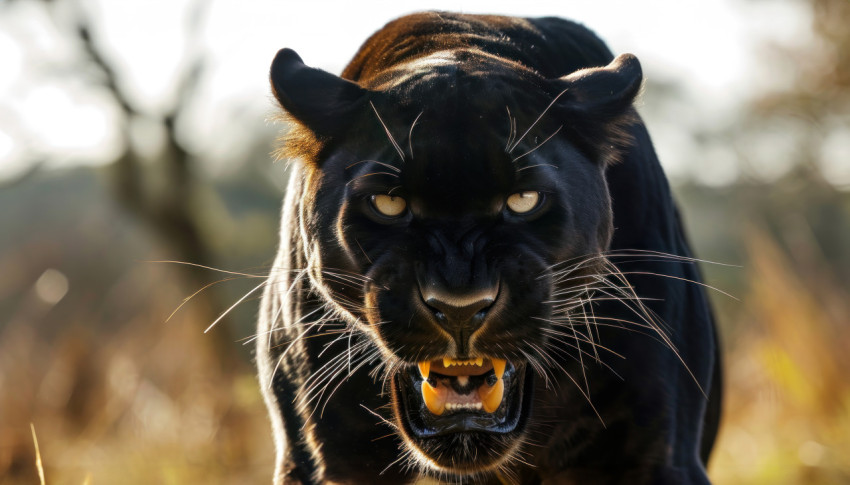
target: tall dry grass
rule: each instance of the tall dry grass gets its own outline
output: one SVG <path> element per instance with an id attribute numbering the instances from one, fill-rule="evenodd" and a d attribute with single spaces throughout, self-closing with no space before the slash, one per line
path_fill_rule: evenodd
<path id="1" fill-rule="evenodd" d="M 812 256 L 817 245 L 811 240 L 796 252 L 785 251 L 763 231 L 751 230 L 745 237 L 748 264 L 744 268 L 748 289 L 732 322 L 726 322 L 735 339 L 727 342 L 725 414 L 718 447 L 710 467 L 711 475 L 718 484 L 850 484 L 850 326 L 850 292 L 835 281 L 827 260 Z"/>
<path id="2" fill-rule="evenodd" d="M 119 315 L 103 309 L 110 303 L 102 301 L 67 302 L 51 307 L 31 294 L 23 298 L 0 333 L 0 484 L 38 484 L 42 471 L 47 485 L 79 484 L 233 484 L 270 482 L 272 457 L 270 431 L 251 363 L 218 356 L 211 338 L 202 332 L 212 317 L 202 308 L 186 307 L 167 324 L 165 319 L 187 293 L 175 283 L 175 271 L 138 265 L 130 271 L 136 276 L 126 279 L 114 296 L 122 309 Z M 146 294 L 131 311 L 124 304 L 140 294 Z M 38 455 L 33 442 L 31 422 L 37 432 Z M 59 320 L 66 328 L 51 328 Z M 38 468 L 39 455 L 43 471 Z"/>

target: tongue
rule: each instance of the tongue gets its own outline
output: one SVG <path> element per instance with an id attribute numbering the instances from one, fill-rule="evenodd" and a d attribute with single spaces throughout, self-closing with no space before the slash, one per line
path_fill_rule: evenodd
<path id="1" fill-rule="evenodd" d="M 425 361 L 418 364 L 420 373 L 424 379 L 421 386 L 421 394 L 427 408 L 433 415 L 441 415 L 447 410 L 483 410 L 488 413 L 493 413 L 500 407 L 504 394 L 504 383 L 503 379 L 506 363 L 505 359 L 486 359 L 487 366 L 483 366 L 485 359 L 479 358 L 466 361 L 457 361 L 446 358 L 441 361 Z M 469 376 L 480 376 L 488 372 L 492 367 L 496 381 L 491 377 L 471 392 L 463 395 L 456 392 L 442 378 L 430 380 L 437 385 L 432 385 L 428 378 L 431 371 L 462 381 L 468 381 Z"/>

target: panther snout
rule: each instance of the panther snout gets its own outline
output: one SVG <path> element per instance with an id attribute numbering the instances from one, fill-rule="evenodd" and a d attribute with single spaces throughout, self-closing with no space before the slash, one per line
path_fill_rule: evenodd
<path id="1" fill-rule="evenodd" d="M 452 299 L 442 299 L 432 296 L 424 300 L 426 304 L 436 316 L 438 320 L 452 327 L 467 326 L 477 317 L 482 316 L 492 305 L 494 299 L 489 297 L 483 298 L 468 302 L 464 301 L 458 302 Z"/>
<path id="2" fill-rule="evenodd" d="M 457 351 L 460 356 L 467 353 L 469 340 L 472 334 L 481 327 L 488 311 L 492 308 L 498 294 L 498 289 L 494 288 L 473 293 L 463 294 L 450 293 L 431 290 L 422 293 L 422 298 L 426 305 L 433 315 L 436 322 L 453 337 L 457 345 Z"/>

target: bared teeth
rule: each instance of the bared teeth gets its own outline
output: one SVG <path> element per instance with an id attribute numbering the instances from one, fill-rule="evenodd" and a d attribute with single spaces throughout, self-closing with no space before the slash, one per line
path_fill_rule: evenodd
<path id="1" fill-rule="evenodd" d="M 499 408 L 504 394 L 504 382 L 501 378 L 496 381 L 495 385 L 491 387 L 486 385 L 481 386 L 478 390 L 479 397 L 481 400 L 483 409 L 488 413 L 493 413 Z"/>
<path id="2" fill-rule="evenodd" d="M 506 359 L 500 359 L 494 358 L 491 359 L 495 374 L 501 381 L 506 367 Z"/>
<path id="3" fill-rule="evenodd" d="M 423 361 L 418 363 L 418 367 L 421 375 L 423 379 L 427 380 L 429 376 L 431 363 L 430 361 Z"/>
<path id="4" fill-rule="evenodd" d="M 478 357 L 464 360 L 454 359 L 447 357 L 443 357 L 443 366 L 446 368 L 453 366 L 482 366 L 484 362 L 484 357 Z"/>
<path id="5" fill-rule="evenodd" d="M 454 393 L 446 385 L 435 382 L 433 386 L 428 380 L 431 368 L 432 361 L 417 362 L 419 372 L 423 379 L 421 386 L 421 394 L 426 407 L 433 415 L 441 416 L 447 409 L 451 412 L 465 410 L 482 410 L 488 413 L 493 413 L 499 408 L 504 397 L 505 389 L 504 376 L 507 363 L 506 359 L 488 358 L 494 372 L 488 376 L 485 382 L 476 390 L 480 403 L 469 403 L 447 402 L 455 399 L 449 399 L 449 395 Z M 447 357 L 442 357 L 442 363 L 444 368 L 456 366 L 483 366 L 485 358 L 479 357 L 463 360 L 454 359 Z M 462 375 L 453 376 L 461 386 L 467 385 L 470 376 Z"/>
<path id="6" fill-rule="evenodd" d="M 491 413 L 495 412 L 499 407 L 504 395 L 504 382 L 503 378 L 506 366 L 506 359 L 491 358 L 491 360 L 496 378 L 495 383 L 491 386 L 487 385 L 483 386 L 478 389 L 479 397 L 482 402 L 483 408 L 486 412 Z"/>
<path id="7" fill-rule="evenodd" d="M 451 411 L 460 410 L 482 410 L 482 403 L 478 402 L 476 403 L 446 403 L 446 409 Z"/>
<path id="8" fill-rule="evenodd" d="M 428 383 L 428 381 L 423 381 L 421 389 L 422 396 L 428 410 L 435 415 L 442 415 L 446 407 L 446 392 L 437 390 Z"/>

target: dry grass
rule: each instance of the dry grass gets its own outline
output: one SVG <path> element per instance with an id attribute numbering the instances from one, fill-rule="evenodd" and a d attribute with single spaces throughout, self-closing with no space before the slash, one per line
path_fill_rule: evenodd
<path id="1" fill-rule="evenodd" d="M 169 324 L 163 321 L 184 293 L 172 283 L 174 276 L 168 269 L 140 269 L 150 277 L 137 280 L 136 284 L 155 284 L 156 289 L 136 311 L 124 314 L 126 320 L 116 319 L 114 329 L 92 320 L 104 315 L 104 305 L 79 305 L 68 301 L 53 308 L 36 298 L 24 298 L 8 323 L 0 329 L 0 439 L 0 484 L 38 484 L 42 472 L 47 485 L 77 484 L 128 484 L 265 483 L 270 481 L 272 456 L 270 431 L 251 364 L 217 356 L 210 336 L 202 333 L 209 318 L 201 309 L 185 309 Z M 142 292 L 133 283 L 123 287 L 130 295 Z M 68 325 L 64 328 L 50 328 L 56 318 Z M 38 431 L 36 448 L 34 431 L 28 429 L 31 422 Z M 45 326 L 39 334 L 35 322 Z M 118 301 L 128 296 L 116 293 Z"/>
<path id="2" fill-rule="evenodd" d="M 828 266 L 824 260 L 806 261 L 805 268 L 761 232 L 753 231 L 747 237 L 749 295 L 744 296 L 743 307 L 733 323 L 734 341 L 728 341 L 726 411 L 719 445 L 710 468 L 712 477 L 719 484 L 850 484 L 850 377 L 850 329 L 847 324 L 850 308 L 847 289 L 833 282 Z"/>
<path id="3" fill-rule="evenodd" d="M 92 300 L 65 305 L 60 316 L 42 302 L 24 300 L 0 333 L 0 411 L 0 484 L 131 484 L 269 483 L 272 464 L 271 441 L 264 409 L 250 364 L 244 363 L 224 368 L 203 330 L 210 317 L 191 305 L 166 325 L 162 322 L 187 291 L 158 282 L 171 280 L 167 272 L 156 272 L 134 284 L 153 285 L 157 288 L 137 310 L 126 313 L 111 327 L 92 321 L 110 312 L 91 310 Z M 748 263 L 742 273 L 747 279 L 747 291 L 725 320 L 727 351 L 727 380 L 724 424 L 709 473 L 717 484 L 850 484 L 850 342 L 848 290 L 831 280 L 827 261 L 793 257 L 760 231 L 746 235 Z M 121 291 L 139 291 L 134 285 L 124 286 L 113 297 L 122 299 Z M 58 328 L 43 329 L 58 317 L 63 324 Z"/>
<path id="4" fill-rule="evenodd" d="M 39 447 L 36 433 L 34 424 L 30 423 L 36 459 L 36 467 L 38 474 L 39 478 L 39 482 L 41 485 L 45 485 L 45 481 L 46 483 L 44 472 L 42 460 Z"/>

